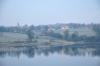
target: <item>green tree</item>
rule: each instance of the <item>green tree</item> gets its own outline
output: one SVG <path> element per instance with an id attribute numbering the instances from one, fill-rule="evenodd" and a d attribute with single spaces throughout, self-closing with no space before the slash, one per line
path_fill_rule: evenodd
<path id="1" fill-rule="evenodd" d="M 64 37 L 62 37 L 66 40 L 68 40 L 69 36 L 69 32 L 70 31 L 66 30 L 64 32 Z"/>
<path id="2" fill-rule="evenodd" d="M 76 31 L 73 33 L 72 34 L 71 39 L 75 41 L 79 40 L 78 32 Z"/>
<path id="3" fill-rule="evenodd" d="M 27 32 L 28 39 L 31 43 L 32 41 L 32 40 L 34 37 L 34 33 L 30 28 Z"/>

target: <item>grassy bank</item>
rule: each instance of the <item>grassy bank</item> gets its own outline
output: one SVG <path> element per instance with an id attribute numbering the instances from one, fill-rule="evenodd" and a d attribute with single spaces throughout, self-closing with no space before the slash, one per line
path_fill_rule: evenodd
<path id="1" fill-rule="evenodd" d="M 26 34 L 15 33 L 5 32 L 4 33 L 0 33 L 1 34 L 0 37 L 0 46 L 28 46 L 41 45 L 71 45 L 75 43 L 73 42 L 71 42 L 63 40 L 55 39 L 51 37 L 45 36 L 40 36 L 37 38 L 33 39 L 33 41 L 32 42 L 28 42 L 28 38 Z"/>

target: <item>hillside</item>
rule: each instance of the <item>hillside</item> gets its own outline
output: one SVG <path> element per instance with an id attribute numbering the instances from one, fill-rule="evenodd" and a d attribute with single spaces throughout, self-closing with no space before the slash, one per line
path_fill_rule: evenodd
<path id="1" fill-rule="evenodd" d="M 20 43 L 28 42 L 40 44 L 64 44 L 68 43 L 67 44 L 71 42 L 89 42 L 93 41 L 95 42 L 99 42 L 100 37 L 99 33 L 100 29 L 99 30 L 100 25 L 98 24 L 86 24 L 88 25 L 82 24 L 54 24 L 52 25 L 40 25 L 36 26 L 32 25 L 30 26 L 26 25 L 22 26 L 16 26 L 10 27 L 0 26 L 0 43 L 9 43 L 11 42 L 18 43 L 22 42 Z"/>

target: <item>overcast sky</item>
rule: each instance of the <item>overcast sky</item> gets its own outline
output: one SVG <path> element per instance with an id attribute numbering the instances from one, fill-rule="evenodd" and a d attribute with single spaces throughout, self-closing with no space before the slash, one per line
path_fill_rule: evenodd
<path id="1" fill-rule="evenodd" d="M 100 9 L 97 0 L 4 0 L 0 6 L 0 25 L 8 25 L 6 26 L 16 25 L 18 21 L 21 25 L 28 24 L 30 25 L 31 24 L 36 25 L 43 24 L 47 24 L 64 23 L 92 23 L 90 22 L 99 23 L 100 21 Z"/>

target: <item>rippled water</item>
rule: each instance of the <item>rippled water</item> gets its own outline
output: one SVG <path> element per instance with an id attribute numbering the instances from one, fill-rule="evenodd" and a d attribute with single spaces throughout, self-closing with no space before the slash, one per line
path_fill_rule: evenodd
<path id="1" fill-rule="evenodd" d="M 0 50 L 0 66 L 100 66 L 100 46 L 98 45 L 82 46 L 78 46 L 78 45 L 76 46 L 41 46 L 25 47 L 1 47 Z"/>

